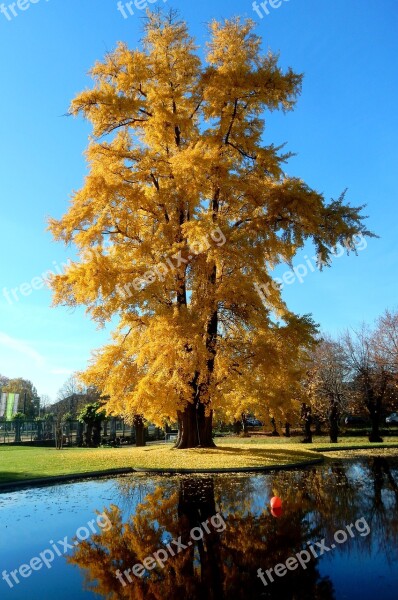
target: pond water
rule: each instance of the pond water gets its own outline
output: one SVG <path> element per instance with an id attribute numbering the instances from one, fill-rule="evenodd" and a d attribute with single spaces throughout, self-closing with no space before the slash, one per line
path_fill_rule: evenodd
<path id="1" fill-rule="evenodd" d="M 237 599 L 249 598 L 299 600 L 366 599 L 394 600 L 398 599 L 398 457 L 376 457 L 368 459 L 334 460 L 323 465 L 302 470 L 261 474 L 205 476 L 148 476 L 143 474 L 0 494 L 0 598 L 19 600 L 119 598 L 154 600 Z M 283 500 L 282 510 L 271 511 L 268 502 L 275 494 Z"/>

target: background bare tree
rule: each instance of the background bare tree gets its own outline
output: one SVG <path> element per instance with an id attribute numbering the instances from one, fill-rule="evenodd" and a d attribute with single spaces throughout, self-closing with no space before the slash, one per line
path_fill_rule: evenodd
<path id="1" fill-rule="evenodd" d="M 46 409 L 51 403 L 51 399 L 49 395 L 45 394 L 44 394 L 40 396 L 39 414 L 40 412 L 39 416 L 41 416 L 46 413 Z"/>
<path id="2" fill-rule="evenodd" d="M 389 384 L 392 380 L 392 375 L 379 351 L 377 343 L 377 331 L 372 331 L 364 323 L 359 330 L 351 332 L 347 331 L 341 338 L 344 359 L 354 385 L 353 394 L 357 396 L 364 408 L 368 411 L 372 426 L 369 438 L 370 442 L 379 442 L 383 441 L 380 435 L 380 424 L 384 400 L 387 396 Z"/>
<path id="3" fill-rule="evenodd" d="M 307 374 L 307 395 L 312 411 L 313 418 L 320 423 L 329 423 L 330 441 L 336 444 L 338 440 L 340 417 L 348 410 L 349 402 L 347 379 L 349 372 L 340 343 L 325 335 L 314 349 L 311 356 L 312 361 Z"/>
<path id="4" fill-rule="evenodd" d="M 2 387 L 7 385 L 10 379 L 5 376 L 0 374 L 0 389 L 1 391 Z"/>
<path id="5" fill-rule="evenodd" d="M 57 401 L 67 398 L 76 394 L 81 394 L 85 392 L 85 388 L 78 381 L 76 376 L 73 373 L 64 383 L 58 392 L 57 397 Z"/>
<path id="6" fill-rule="evenodd" d="M 378 319 L 377 326 L 374 337 L 375 349 L 379 361 L 382 361 L 386 369 L 390 372 L 392 382 L 398 387 L 398 310 L 392 311 L 386 310 L 382 316 Z"/>

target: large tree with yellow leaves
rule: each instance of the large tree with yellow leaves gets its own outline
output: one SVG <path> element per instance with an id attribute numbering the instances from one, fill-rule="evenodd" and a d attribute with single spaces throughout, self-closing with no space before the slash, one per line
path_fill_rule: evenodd
<path id="1" fill-rule="evenodd" d="M 186 25 L 173 14 L 149 14 L 141 50 L 132 50 L 122 43 L 92 69 L 94 87 L 79 94 L 72 102 L 71 114 L 82 115 L 92 123 L 93 133 L 87 152 L 90 171 L 81 190 L 74 194 L 69 211 L 59 220 L 51 220 L 50 227 L 55 239 L 75 244 L 80 258 L 52 280 L 55 304 L 86 305 L 90 316 L 100 324 L 119 318 L 112 342 L 97 351 L 83 379 L 109 396 L 107 411 L 127 416 L 142 415 L 155 422 L 179 420 L 178 447 L 212 446 L 212 413 L 231 418 L 249 410 L 276 412 L 290 406 L 299 378 L 303 352 L 312 342 L 313 325 L 309 317 L 299 317 L 288 311 L 272 278 L 272 269 L 281 262 L 289 262 L 308 239 L 314 242 L 321 262 L 326 262 L 333 246 L 359 232 L 366 233 L 359 210 L 344 203 L 344 197 L 329 203 L 300 179 L 287 176 L 282 167 L 289 156 L 264 139 L 264 111 L 291 110 L 300 91 L 302 76 L 280 68 L 275 54 L 261 55 L 261 39 L 253 33 L 253 22 L 236 19 L 212 23 L 205 62 L 201 60 Z M 266 303 L 260 296 L 254 284 L 267 286 Z"/>

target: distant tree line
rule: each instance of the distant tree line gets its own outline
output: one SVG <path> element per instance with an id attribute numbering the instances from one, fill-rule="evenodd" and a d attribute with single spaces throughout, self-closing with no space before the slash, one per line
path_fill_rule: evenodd
<path id="1" fill-rule="evenodd" d="M 382 442 L 380 431 L 383 417 L 398 408 L 398 312 L 386 310 L 373 327 L 363 324 L 358 330 L 348 330 L 336 338 L 325 335 L 320 338 L 312 353 L 303 384 L 303 403 L 310 408 L 312 419 L 317 425 L 328 424 L 332 443 L 337 441 L 342 415 L 364 416 L 370 420 L 371 427 L 369 442 Z"/>

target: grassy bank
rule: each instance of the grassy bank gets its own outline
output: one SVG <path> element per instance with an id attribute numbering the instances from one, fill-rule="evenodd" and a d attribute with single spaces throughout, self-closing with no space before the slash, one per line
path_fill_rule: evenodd
<path id="1" fill-rule="evenodd" d="M 345 438 L 343 444 L 338 445 L 325 443 L 325 438 L 315 438 L 313 445 L 301 444 L 294 438 L 231 438 L 217 438 L 217 449 L 174 450 L 171 446 L 162 443 L 149 445 L 143 448 L 130 447 L 89 449 L 83 448 L 69 448 L 59 451 L 53 448 L 45 448 L 18 446 L 0 446 L 0 483 L 5 483 L 57 476 L 62 476 L 80 473 L 100 472 L 115 469 L 137 468 L 146 469 L 191 469 L 195 470 L 276 467 L 304 463 L 321 455 L 320 452 L 335 451 L 344 448 L 354 448 L 361 444 L 366 449 L 379 447 L 359 438 Z M 397 445 L 396 439 L 386 440 L 385 445 L 392 447 Z"/>
<path id="2" fill-rule="evenodd" d="M 218 469 L 222 468 L 269 467 L 304 462 L 313 459 L 315 454 L 303 448 L 298 449 L 266 443 L 260 444 L 249 444 L 244 440 L 221 440 L 216 449 L 173 450 L 170 444 L 152 444 L 142 448 L 131 447 L 90 449 L 84 448 L 72 448 L 58 451 L 52 448 L 46 448 L 14 446 L 0 447 L 0 483 L 55 476 L 123 468 L 172 469 Z"/>

